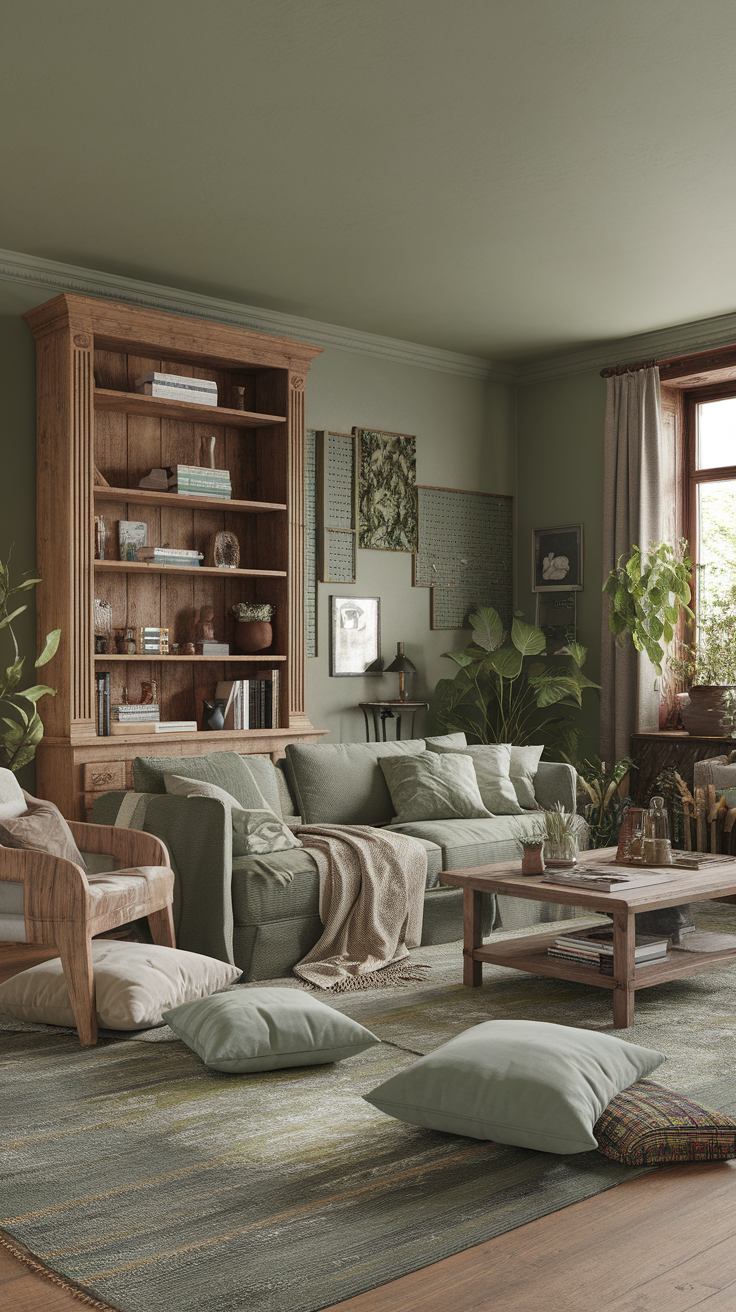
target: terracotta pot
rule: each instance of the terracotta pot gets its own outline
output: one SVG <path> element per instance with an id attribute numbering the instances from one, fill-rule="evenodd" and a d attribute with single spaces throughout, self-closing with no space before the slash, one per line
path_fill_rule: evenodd
<path id="1" fill-rule="evenodd" d="M 252 620 L 237 622 L 235 628 L 235 647 L 240 654 L 252 654 L 263 650 L 271 645 L 273 638 L 273 631 L 271 623 L 264 621 Z"/>
<path id="2" fill-rule="evenodd" d="M 521 865 L 521 873 L 524 875 L 539 875 L 543 874 L 545 870 L 545 866 L 542 848 L 541 844 L 533 845 L 523 844 L 523 853 Z"/>
<path id="3" fill-rule="evenodd" d="M 683 728 L 691 735 L 709 737 L 721 737 L 730 735 L 730 729 L 723 726 L 723 716 L 726 708 L 724 702 L 724 693 L 734 686 L 694 686 L 688 694 L 679 695 Z"/>

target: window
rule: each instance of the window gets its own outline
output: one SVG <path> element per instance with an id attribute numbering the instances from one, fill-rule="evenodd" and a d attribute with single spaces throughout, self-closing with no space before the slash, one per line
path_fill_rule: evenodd
<path id="1" fill-rule="evenodd" d="M 731 384 L 729 389 L 722 384 L 716 388 L 702 389 L 687 396 L 688 472 L 686 506 L 691 553 L 696 564 L 695 597 L 698 647 L 706 665 L 699 673 L 699 682 L 736 682 L 736 628 L 733 617 L 736 606 L 736 388 Z"/>

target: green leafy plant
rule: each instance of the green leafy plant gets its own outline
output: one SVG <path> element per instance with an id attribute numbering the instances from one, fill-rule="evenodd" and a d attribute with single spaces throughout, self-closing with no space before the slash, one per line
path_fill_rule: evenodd
<path id="1" fill-rule="evenodd" d="M 666 542 L 652 543 L 648 553 L 633 545 L 629 558 L 620 557 L 615 569 L 611 571 L 603 589 L 611 602 L 609 621 L 611 632 L 623 643 L 629 635 L 637 651 L 645 652 L 658 674 L 662 675 L 662 666 L 682 612 L 693 622 L 695 616 L 689 605 L 691 598 L 692 562 L 687 553 L 688 543 L 682 538 L 676 548 Z"/>
<path id="2" fill-rule="evenodd" d="M 605 848 L 617 843 L 625 809 L 631 802 L 630 797 L 621 797 L 619 790 L 621 784 L 630 770 L 638 768 L 630 758 L 623 758 L 611 768 L 597 756 L 587 759 L 578 766 L 578 791 L 584 800 L 584 816 L 590 830 L 590 840 L 592 848 Z"/>
<path id="3" fill-rule="evenodd" d="M 584 689 L 600 687 L 581 673 L 587 654 L 586 648 L 575 642 L 568 643 L 569 657 L 553 661 L 532 659 L 546 652 L 546 637 L 540 628 L 526 623 L 517 615 L 508 634 L 496 610 L 487 606 L 469 617 L 474 636 L 472 645 L 462 651 L 443 653 L 459 667 L 454 677 L 440 680 L 436 687 L 438 727 L 446 731 L 464 731 L 472 741 L 480 743 L 504 742 L 522 745 L 534 739 L 568 759 L 576 755 L 579 730 L 570 716 L 549 713 L 551 708 L 580 708 Z"/>
<path id="4" fill-rule="evenodd" d="M 13 587 L 10 582 L 10 557 L 6 563 L 0 562 L 0 630 L 6 630 L 12 641 L 14 654 L 12 662 L 0 675 L 0 704 L 6 713 L 0 719 L 0 764 L 15 772 L 33 760 L 37 746 L 43 734 L 43 725 L 37 710 L 37 703 L 44 695 L 55 695 L 56 690 L 46 685 L 38 684 L 19 691 L 18 686 L 22 677 L 25 658 L 20 655 L 12 623 L 28 608 L 25 604 L 11 610 L 12 599 L 21 593 L 30 591 L 41 579 L 25 576 Z M 57 629 L 47 634 L 43 648 L 35 663 L 35 669 L 44 665 L 56 654 L 62 630 Z"/>
<path id="5" fill-rule="evenodd" d="M 583 827 L 579 818 L 574 812 L 570 812 L 565 809 L 562 803 L 558 801 L 553 807 L 545 811 L 543 823 L 545 841 L 559 848 L 563 847 L 574 839 L 576 841 Z"/>

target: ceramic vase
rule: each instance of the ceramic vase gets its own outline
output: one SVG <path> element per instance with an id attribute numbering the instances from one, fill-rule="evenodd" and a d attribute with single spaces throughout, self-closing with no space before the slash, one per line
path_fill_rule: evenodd
<path id="1" fill-rule="evenodd" d="M 696 736 L 719 737 L 729 736 L 731 729 L 724 726 L 723 719 L 726 709 L 724 693 L 732 690 L 733 686 L 704 685 L 691 687 L 689 694 L 679 694 L 682 724 L 685 730 L 690 734 Z"/>
<path id="2" fill-rule="evenodd" d="M 252 654 L 263 650 L 271 645 L 273 638 L 273 631 L 272 626 L 268 621 L 251 620 L 247 621 L 238 621 L 235 626 L 235 647 L 240 654 Z"/>
<path id="3" fill-rule="evenodd" d="M 542 844 L 522 844 L 523 852 L 521 867 L 521 874 L 529 876 L 544 874 L 545 866 Z"/>

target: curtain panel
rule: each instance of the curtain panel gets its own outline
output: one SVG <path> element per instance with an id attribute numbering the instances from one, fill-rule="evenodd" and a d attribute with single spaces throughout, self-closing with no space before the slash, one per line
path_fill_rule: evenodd
<path id="1" fill-rule="evenodd" d="M 655 367 L 608 378 L 604 444 L 603 583 L 621 556 L 628 557 L 633 544 L 645 551 L 653 541 L 676 541 L 676 454 L 673 428 L 662 424 L 659 370 Z M 638 653 L 628 638 L 624 646 L 617 644 L 609 628 L 610 600 L 603 596 L 600 731 L 600 756 L 611 764 L 629 754 L 631 733 L 658 730 L 659 699 L 655 670 L 644 653 Z"/>

